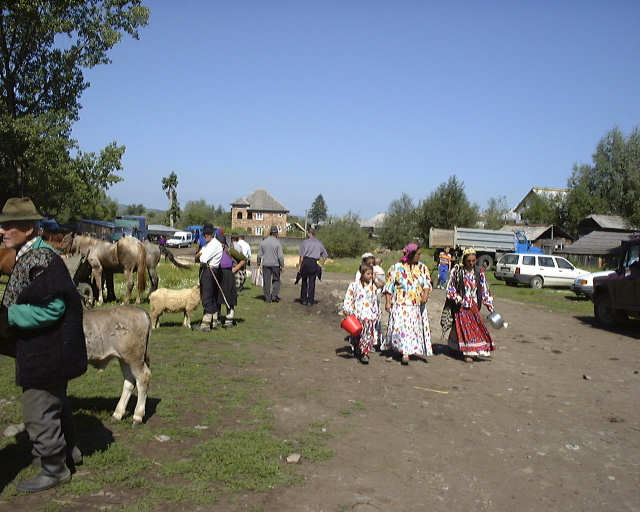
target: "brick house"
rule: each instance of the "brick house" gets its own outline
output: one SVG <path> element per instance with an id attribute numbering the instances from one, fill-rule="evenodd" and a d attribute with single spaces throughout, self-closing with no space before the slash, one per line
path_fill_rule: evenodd
<path id="1" fill-rule="evenodd" d="M 287 217 L 289 210 L 274 198 L 265 190 L 260 189 L 255 191 L 250 196 L 238 198 L 231 203 L 232 226 L 232 230 L 239 229 L 247 230 L 249 234 L 261 236 L 267 236 L 272 225 L 277 226 L 279 233 L 286 233 Z"/>

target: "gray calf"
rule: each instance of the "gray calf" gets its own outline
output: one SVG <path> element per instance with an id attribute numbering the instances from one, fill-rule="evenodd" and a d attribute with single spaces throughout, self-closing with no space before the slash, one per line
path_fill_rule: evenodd
<path id="1" fill-rule="evenodd" d="M 112 358 L 118 358 L 124 378 L 123 391 L 113 415 L 114 420 L 121 421 L 134 388 L 137 387 L 138 395 L 137 402 L 133 417 L 134 425 L 142 422 L 145 412 L 146 397 L 151 374 L 149 367 L 148 347 L 151 328 L 151 319 L 144 309 L 134 306 L 125 305 L 93 310 L 84 310 L 83 322 L 89 363 L 99 369 L 104 369 Z"/>

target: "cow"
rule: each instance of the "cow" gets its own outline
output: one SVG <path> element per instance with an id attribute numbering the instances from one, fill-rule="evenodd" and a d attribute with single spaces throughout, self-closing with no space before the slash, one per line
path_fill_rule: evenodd
<path id="1" fill-rule="evenodd" d="M 122 419 L 133 390 L 137 387 L 137 402 L 133 416 L 133 425 L 141 424 L 144 418 L 147 394 L 151 373 L 149 366 L 149 340 L 151 329 L 151 322 L 149 314 L 143 308 L 127 305 L 83 311 L 83 326 L 86 340 L 88 363 L 102 371 L 112 358 L 118 358 L 124 379 L 123 392 L 112 416 L 117 422 Z"/>

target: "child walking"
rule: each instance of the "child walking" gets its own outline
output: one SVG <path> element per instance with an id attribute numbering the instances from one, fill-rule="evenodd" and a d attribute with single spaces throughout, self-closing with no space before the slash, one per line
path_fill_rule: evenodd
<path id="1" fill-rule="evenodd" d="M 378 342 L 378 332 L 376 328 L 380 316 L 377 298 L 377 288 L 373 282 L 373 268 L 369 265 L 363 263 L 360 267 L 360 279 L 351 283 L 349 286 L 345 296 L 343 307 L 345 315 L 355 315 L 362 326 L 362 331 L 359 337 L 351 337 L 351 342 L 354 347 L 356 357 L 364 364 L 369 364 L 369 353 Z"/>

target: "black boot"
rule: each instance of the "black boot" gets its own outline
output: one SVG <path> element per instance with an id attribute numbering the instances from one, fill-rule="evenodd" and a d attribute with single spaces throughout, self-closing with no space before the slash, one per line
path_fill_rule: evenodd
<path id="1" fill-rule="evenodd" d="M 76 444 L 70 450 L 67 446 L 66 457 L 66 461 L 67 467 L 73 470 L 73 467 L 77 466 L 81 466 L 83 463 L 83 454 Z M 39 468 L 41 467 L 41 460 L 39 456 L 35 456 L 32 460 L 32 465 Z"/>
<path id="2" fill-rule="evenodd" d="M 42 471 L 36 476 L 30 479 L 24 480 L 17 484 L 18 491 L 25 493 L 34 493 L 49 489 L 64 483 L 68 483 L 71 479 L 71 473 L 65 463 L 66 455 L 66 450 L 53 456 L 44 457 L 41 459 L 42 463 Z"/>

